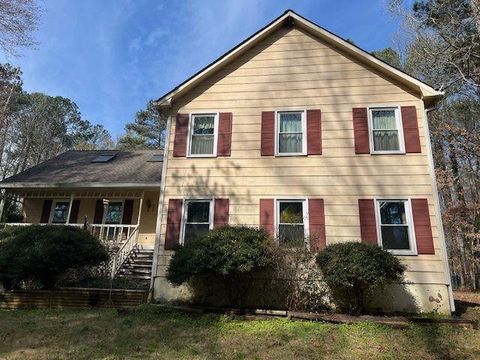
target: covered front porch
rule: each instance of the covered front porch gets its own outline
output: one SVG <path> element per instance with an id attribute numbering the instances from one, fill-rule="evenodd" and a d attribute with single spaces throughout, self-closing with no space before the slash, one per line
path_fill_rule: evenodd
<path id="1" fill-rule="evenodd" d="M 74 226 L 84 228 L 108 247 L 111 254 L 108 270 L 112 277 L 123 275 L 146 280 L 150 280 L 155 239 L 163 157 L 160 150 L 121 151 L 117 150 L 70 150 L 0 182 L 0 221 L 3 227 L 51 224 L 57 226 Z M 7 206 L 8 211 L 4 211 L 5 201 L 15 206 Z M 10 209 L 15 209 L 14 215 Z"/>
<path id="2" fill-rule="evenodd" d="M 120 247 L 128 241 L 145 248 L 154 248 L 159 191 L 151 189 L 144 190 L 118 189 L 37 189 L 7 189 L 9 195 L 17 197 L 22 206 L 23 221 L 10 223 L 4 221 L 1 226 L 26 226 L 34 224 L 68 225 L 84 228 L 109 247 Z"/>

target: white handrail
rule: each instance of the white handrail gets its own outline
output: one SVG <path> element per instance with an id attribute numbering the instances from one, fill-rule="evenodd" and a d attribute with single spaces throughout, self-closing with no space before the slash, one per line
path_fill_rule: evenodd
<path id="1" fill-rule="evenodd" d="M 138 226 L 131 234 L 127 240 L 118 250 L 114 255 L 112 260 L 111 271 L 111 278 L 113 279 L 133 250 L 137 247 L 138 241 Z"/>

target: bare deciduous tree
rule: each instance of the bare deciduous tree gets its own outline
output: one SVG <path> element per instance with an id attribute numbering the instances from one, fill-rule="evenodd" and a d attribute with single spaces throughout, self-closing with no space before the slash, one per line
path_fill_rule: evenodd
<path id="1" fill-rule="evenodd" d="M 480 288 L 480 95 L 480 0 L 415 0 L 412 7 L 405 0 L 390 0 L 391 10 L 403 19 L 403 37 L 409 39 L 401 52 L 402 66 L 404 70 L 430 84 L 445 91 L 445 95 L 435 111 L 430 113 L 429 119 L 438 184 L 450 263 L 454 279 L 454 284 L 461 287 Z M 375 54 L 381 56 L 388 54 L 384 51 Z M 389 58 L 383 57 L 388 62 Z"/>
<path id="2" fill-rule="evenodd" d="M 40 20 L 41 10 L 35 0 L 0 0 L 0 47 L 5 53 L 17 55 L 19 48 L 34 46 L 36 43 L 33 37 L 33 33 L 37 28 Z"/>

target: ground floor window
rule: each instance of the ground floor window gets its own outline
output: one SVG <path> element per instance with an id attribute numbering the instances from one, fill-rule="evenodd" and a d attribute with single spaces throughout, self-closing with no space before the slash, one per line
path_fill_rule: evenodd
<path id="1" fill-rule="evenodd" d="M 276 201 L 276 232 L 279 245 L 285 247 L 302 247 L 306 246 L 307 236 L 308 238 L 307 215 L 307 203 L 306 199 L 284 199 Z"/>
<path id="2" fill-rule="evenodd" d="M 105 216 L 105 224 L 121 224 L 123 215 L 123 201 L 111 201 L 113 202 L 109 202 Z"/>
<path id="3" fill-rule="evenodd" d="M 196 239 L 210 230 L 213 226 L 213 200 L 185 200 L 184 214 L 182 244 L 184 245 Z"/>
<path id="4" fill-rule="evenodd" d="M 393 200 L 387 199 L 382 199 L 376 201 L 377 221 L 379 244 L 382 248 L 399 255 L 408 255 L 416 253 L 415 242 L 413 238 L 412 223 L 413 225 L 410 202 L 408 199 Z"/>
<path id="5" fill-rule="evenodd" d="M 50 223 L 58 224 L 67 223 L 68 216 L 70 204 L 70 200 L 56 200 L 53 204 L 50 219 Z"/>

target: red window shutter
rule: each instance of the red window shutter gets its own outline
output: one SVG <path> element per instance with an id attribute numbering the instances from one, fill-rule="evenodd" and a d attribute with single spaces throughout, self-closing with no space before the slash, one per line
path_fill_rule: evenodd
<path id="1" fill-rule="evenodd" d="M 102 224 L 103 220 L 104 207 L 102 198 L 96 201 L 96 203 L 93 222 L 95 224 Z"/>
<path id="2" fill-rule="evenodd" d="M 72 207 L 70 213 L 69 223 L 73 223 L 73 224 L 77 223 L 80 205 L 80 200 L 78 199 L 76 199 L 72 201 Z"/>
<path id="3" fill-rule="evenodd" d="M 179 243 L 180 239 L 180 235 L 183 199 L 170 199 L 168 205 L 167 224 L 165 242 L 165 250 L 174 250 Z"/>
<path id="4" fill-rule="evenodd" d="M 406 153 L 421 153 L 421 148 L 419 134 L 417 115 L 417 111 L 415 106 L 407 106 L 405 107 L 401 107 L 401 112 L 403 128 L 404 137 L 405 145 L 405 149 Z"/>
<path id="5" fill-rule="evenodd" d="M 309 221 L 310 243 L 310 247 L 311 251 L 318 251 L 322 249 L 326 246 L 325 216 L 324 205 L 324 199 L 308 199 L 309 209 Z"/>
<path id="6" fill-rule="evenodd" d="M 174 142 L 173 157 L 185 157 L 187 153 L 187 144 L 188 132 L 189 118 L 189 114 L 182 114 L 178 113 L 176 117 L 176 121 Z"/>
<path id="7" fill-rule="evenodd" d="M 434 255 L 435 253 L 430 219 L 429 208 L 427 199 L 411 199 L 414 226 L 417 249 L 417 254 L 427 254 Z"/>
<path id="8" fill-rule="evenodd" d="M 262 112 L 261 133 L 261 156 L 274 156 L 275 140 L 275 111 L 269 111 L 267 112 Z"/>
<path id="9" fill-rule="evenodd" d="M 214 227 L 216 228 L 230 224 L 229 223 L 229 199 L 221 198 L 217 199 L 215 199 L 214 208 Z"/>
<path id="10" fill-rule="evenodd" d="M 217 151 L 217 156 L 225 156 L 227 157 L 231 155 L 231 150 L 232 128 L 232 123 L 233 113 L 220 113 L 219 116 L 218 134 Z"/>
<path id="11" fill-rule="evenodd" d="M 352 110 L 353 118 L 354 134 L 355 154 L 369 154 L 370 152 L 369 136 L 368 121 L 367 108 L 353 108 Z"/>
<path id="12" fill-rule="evenodd" d="M 373 199 L 358 199 L 359 209 L 360 224 L 361 236 L 361 240 L 363 243 L 374 244 L 378 244 L 377 236 L 376 221 L 374 201 Z"/>
<path id="13" fill-rule="evenodd" d="M 260 199 L 260 227 L 268 232 L 273 239 L 275 233 L 274 230 L 274 199 Z"/>
<path id="14" fill-rule="evenodd" d="M 124 203 L 123 215 L 122 220 L 122 224 L 128 225 L 132 224 L 133 209 L 134 201 L 130 199 L 126 199 Z"/>
<path id="15" fill-rule="evenodd" d="M 322 155 L 322 143 L 321 120 L 321 110 L 307 110 L 307 155 Z"/>
<path id="16" fill-rule="evenodd" d="M 40 223 L 45 224 L 49 222 L 50 215 L 52 207 L 53 201 L 51 200 L 44 200 L 43 207 L 40 220 Z"/>

